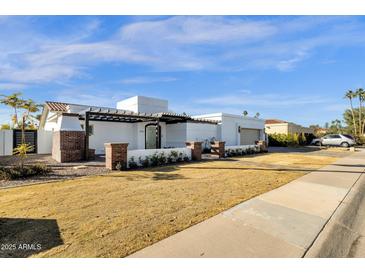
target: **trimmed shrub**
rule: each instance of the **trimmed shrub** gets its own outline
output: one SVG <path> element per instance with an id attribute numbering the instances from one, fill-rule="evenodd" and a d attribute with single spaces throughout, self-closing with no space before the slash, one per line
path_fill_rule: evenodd
<path id="1" fill-rule="evenodd" d="M 161 152 L 158 156 L 158 165 L 162 165 L 166 164 L 167 159 L 164 153 L 165 152 Z"/>
<path id="2" fill-rule="evenodd" d="M 253 148 L 249 147 L 246 151 L 248 152 L 246 153 L 250 155 L 255 153 L 255 148 Z"/>
<path id="3" fill-rule="evenodd" d="M 167 163 L 169 164 L 173 163 L 174 159 L 171 154 L 171 152 L 167 157 Z"/>
<path id="4" fill-rule="evenodd" d="M 149 157 L 147 156 L 144 158 L 143 159 L 140 155 L 139 160 L 139 162 L 142 166 L 146 168 L 149 167 L 150 163 Z"/>
<path id="5" fill-rule="evenodd" d="M 177 161 L 180 162 L 184 161 L 183 160 L 184 155 L 183 154 L 181 151 L 178 155 Z"/>
<path id="6" fill-rule="evenodd" d="M 43 164 L 36 164 L 34 165 L 27 165 L 22 168 L 21 166 L 9 167 L 0 167 L 0 180 L 11 180 L 22 179 L 34 176 L 43 176 L 48 174 L 52 171 L 51 168 Z"/>
<path id="7" fill-rule="evenodd" d="M 177 151 L 174 151 L 174 150 L 170 152 L 171 158 L 172 158 L 172 162 L 174 162 L 178 161 L 178 156 L 179 156 Z"/>
<path id="8" fill-rule="evenodd" d="M 157 153 L 155 153 L 151 156 L 150 161 L 151 166 L 158 166 L 159 162 L 159 157 Z"/>
<path id="9" fill-rule="evenodd" d="M 128 163 L 129 164 L 129 168 L 137 168 L 138 166 L 137 162 L 135 161 L 134 157 L 131 157 Z"/>
<path id="10" fill-rule="evenodd" d="M 176 163 L 177 162 L 190 161 L 190 158 L 185 154 L 181 152 L 176 151 L 172 150 L 167 156 L 164 151 L 159 153 L 157 152 L 150 156 L 144 156 L 146 157 L 141 156 L 138 158 L 138 162 L 134 161 L 134 157 L 131 157 L 128 163 L 130 168 L 135 168 L 139 166 L 146 167 L 144 168 L 148 167 L 152 166 L 152 167 L 165 165 L 166 164 Z"/>
<path id="11" fill-rule="evenodd" d="M 250 147 L 245 149 L 243 148 L 239 148 L 231 149 L 229 148 L 225 150 L 225 153 L 227 157 L 241 156 L 248 155 L 260 152 L 260 148 L 257 146 L 253 147 Z"/>

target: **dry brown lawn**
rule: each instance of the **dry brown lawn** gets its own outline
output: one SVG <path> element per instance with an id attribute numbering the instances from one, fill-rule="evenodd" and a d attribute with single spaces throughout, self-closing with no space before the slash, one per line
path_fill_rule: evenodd
<path id="1" fill-rule="evenodd" d="M 41 251 L 24 250 L 0 251 L 0 257 L 6 256 L 73 257 L 123 257 L 223 211 L 241 202 L 285 184 L 303 175 L 311 170 L 334 162 L 337 158 L 320 156 L 309 156 L 291 153 L 272 153 L 253 156 L 240 157 L 223 160 L 171 166 L 124 172 L 115 172 L 101 176 L 94 176 L 59 182 L 0 190 L 0 244 L 23 243 L 42 243 Z"/>

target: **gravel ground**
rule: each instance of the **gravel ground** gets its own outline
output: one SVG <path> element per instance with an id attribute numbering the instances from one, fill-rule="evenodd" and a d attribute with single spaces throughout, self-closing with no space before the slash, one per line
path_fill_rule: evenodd
<path id="1" fill-rule="evenodd" d="M 109 170 L 105 168 L 105 159 L 102 157 L 97 157 L 95 161 L 88 162 L 68 163 L 59 163 L 52 159 L 51 155 L 29 155 L 26 160 L 26 164 L 35 164 L 40 163 L 48 165 L 53 170 L 49 175 L 43 176 L 32 177 L 20 180 L 4 181 L 0 181 L 0 188 L 9 187 L 32 184 L 50 182 L 57 180 L 60 180 L 76 178 L 82 176 L 94 175 L 103 174 L 110 172 Z M 16 165 L 18 160 L 15 156 L 2 156 L 0 159 L 0 164 L 3 166 L 9 166 Z"/>

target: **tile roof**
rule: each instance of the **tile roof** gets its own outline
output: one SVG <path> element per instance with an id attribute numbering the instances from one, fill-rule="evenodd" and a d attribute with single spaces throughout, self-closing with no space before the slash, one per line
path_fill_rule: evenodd
<path id="1" fill-rule="evenodd" d="M 69 104 L 65 103 L 57 102 L 46 101 L 46 103 L 45 103 L 48 107 L 50 111 L 61 112 L 67 112 L 68 110 Z"/>
<path id="2" fill-rule="evenodd" d="M 287 121 L 276 119 L 267 119 L 266 121 L 265 119 L 265 124 L 274 124 L 283 123 L 287 123 Z"/>

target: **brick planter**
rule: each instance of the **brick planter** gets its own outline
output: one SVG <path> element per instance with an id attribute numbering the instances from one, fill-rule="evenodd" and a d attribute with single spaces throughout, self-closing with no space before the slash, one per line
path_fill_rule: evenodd
<path id="1" fill-rule="evenodd" d="M 202 142 L 186 142 L 186 147 L 191 149 L 192 151 L 192 160 L 196 161 L 200 161 L 202 158 Z"/>
<path id="2" fill-rule="evenodd" d="M 211 144 L 211 154 L 216 155 L 218 155 L 219 158 L 224 158 L 225 156 L 225 142 L 223 141 L 216 141 Z"/>
<path id="3" fill-rule="evenodd" d="M 53 133 L 52 156 L 52 158 L 61 163 L 66 162 L 75 162 L 80 161 L 84 159 L 85 132 L 81 131 L 55 131 Z"/>
<path id="4" fill-rule="evenodd" d="M 261 152 L 268 152 L 268 147 L 266 141 L 261 140 L 256 143 L 259 147 L 260 151 Z"/>
<path id="5" fill-rule="evenodd" d="M 106 168 L 113 170 L 116 170 L 116 165 L 121 162 L 122 168 L 123 169 L 127 169 L 127 160 L 128 162 L 127 151 L 128 143 L 106 143 L 105 146 L 105 155 L 106 161 L 105 159 Z"/>

